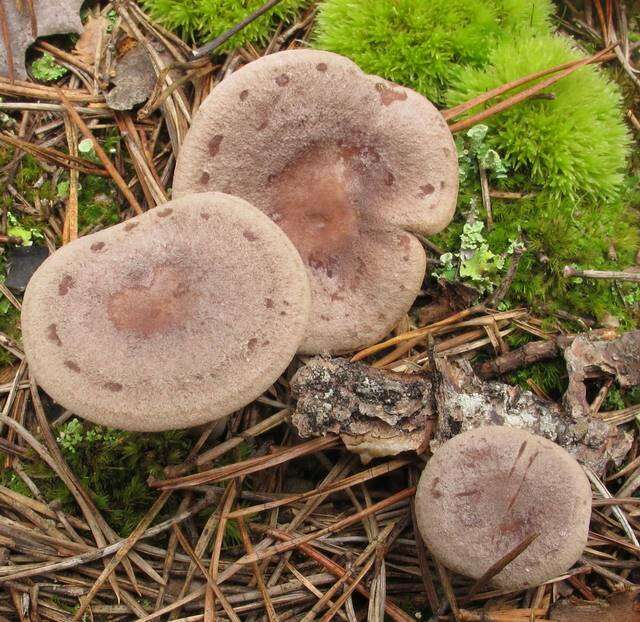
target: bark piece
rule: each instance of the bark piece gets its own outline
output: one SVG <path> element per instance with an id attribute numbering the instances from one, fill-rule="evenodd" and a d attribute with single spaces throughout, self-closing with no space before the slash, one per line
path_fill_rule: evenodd
<path id="1" fill-rule="evenodd" d="M 426 421 L 433 415 L 432 402 L 432 382 L 427 376 L 400 374 L 371 368 L 363 363 L 351 363 L 345 359 L 316 357 L 298 371 L 291 381 L 292 393 L 299 400 L 291 421 L 303 437 L 323 435 L 327 433 L 339 434 L 347 448 L 359 454 L 365 463 L 375 457 L 393 455 L 410 450 L 419 451 L 424 448 Z"/>
<path id="2" fill-rule="evenodd" d="M 640 384 L 640 330 L 626 332 L 617 339 L 610 341 L 595 341 L 586 336 L 576 337 L 571 345 L 565 349 L 565 358 L 569 375 L 569 385 L 564 397 L 564 406 L 568 413 L 576 420 L 589 415 L 590 405 L 587 399 L 587 389 L 584 381 L 595 373 L 601 373 L 615 378 L 621 387 L 632 387 Z"/>
<path id="3" fill-rule="evenodd" d="M 28 48 L 33 44 L 37 37 L 69 33 L 81 33 L 83 28 L 79 13 L 83 0 L 33 0 L 37 26 L 37 32 L 35 37 L 32 29 L 32 25 L 27 3 L 23 2 L 20 11 L 17 2 L 11 0 L 3 3 L 6 16 L 9 35 L 9 42 L 13 64 L 13 77 L 22 80 L 27 78 L 25 63 L 25 55 Z M 10 73 L 7 51 L 7 42 L 3 41 L 0 44 L 0 75 L 8 77 Z"/>
<path id="4" fill-rule="evenodd" d="M 632 438 L 617 428 L 601 420 L 585 417 L 574 420 L 557 404 L 546 401 L 519 387 L 497 382 L 483 382 L 475 374 L 468 361 L 451 361 L 441 358 L 437 359 L 438 376 L 400 374 L 372 368 L 362 363 L 351 363 L 345 359 L 316 357 L 298 371 L 292 381 L 292 391 L 298 402 L 292 421 L 301 436 L 321 436 L 327 433 L 339 434 L 349 449 L 359 454 L 365 462 L 374 457 L 393 455 L 410 450 L 421 452 L 424 448 L 428 420 L 438 415 L 432 449 L 461 432 L 489 425 L 509 426 L 523 429 L 556 442 L 581 462 L 601 474 L 610 460 L 619 464 L 630 448 Z"/>
<path id="5" fill-rule="evenodd" d="M 115 86 L 109 92 L 106 96 L 106 101 L 110 108 L 117 110 L 131 110 L 135 105 L 145 102 L 152 92 L 156 81 L 156 74 L 149 54 L 143 45 L 138 44 L 122 56 L 116 64 L 116 73 L 112 81 Z"/>
<path id="6" fill-rule="evenodd" d="M 574 604 L 568 600 L 561 600 L 553 609 L 550 620 L 557 622 L 640 622 L 640 591 L 616 593 L 607 601 L 603 601 Z"/>
<path id="7" fill-rule="evenodd" d="M 520 387 L 494 381 L 483 382 L 474 373 L 469 362 L 464 360 L 454 361 L 438 358 L 437 365 L 441 378 L 437 388 L 436 401 L 438 408 L 438 422 L 432 449 L 461 432 L 489 425 L 500 425 L 520 428 L 552 440 L 568 451 L 580 462 L 587 465 L 597 473 L 603 473 L 607 463 L 611 460 L 618 465 L 630 449 L 632 440 L 630 436 L 604 421 L 585 416 L 574 419 L 557 404 L 542 399 Z"/>

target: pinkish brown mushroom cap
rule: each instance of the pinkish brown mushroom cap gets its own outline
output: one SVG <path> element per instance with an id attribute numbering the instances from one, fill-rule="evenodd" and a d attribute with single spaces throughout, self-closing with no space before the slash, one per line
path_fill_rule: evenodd
<path id="1" fill-rule="evenodd" d="M 480 428 L 460 434 L 444 444 L 429 461 L 420 479 L 416 496 L 416 511 L 418 526 L 427 547 L 447 568 L 477 580 L 496 563 L 535 533 L 539 535 L 532 544 L 495 576 L 493 583 L 502 589 L 516 589 L 538 585 L 563 573 L 578 560 L 586 545 L 591 511 L 591 489 L 583 470 L 571 455 L 551 441 L 515 428 L 495 426 Z"/>
<path id="2" fill-rule="evenodd" d="M 81 33 L 83 29 L 80 10 L 84 0 L 34 0 L 33 7 L 36 19 L 37 33 L 33 34 L 28 2 L 2 2 L 7 22 L 9 41 L 0 43 L 0 76 L 9 76 L 9 59 L 7 55 L 7 44 L 11 45 L 13 74 L 16 79 L 26 80 L 28 76 L 25 65 L 25 55 L 29 47 L 33 44 L 37 37 L 69 33 Z"/>
<path id="3" fill-rule="evenodd" d="M 202 190 L 219 190 L 241 196 L 265 212 L 280 225 L 297 247 L 308 269 L 312 290 L 312 309 L 309 331 L 301 349 L 309 353 L 350 351 L 381 339 L 398 321 L 414 302 L 424 278 L 426 259 L 421 245 L 413 233 L 431 235 L 443 229 L 453 217 L 457 194 L 457 155 L 450 131 L 437 109 L 420 94 L 362 72 L 352 61 L 330 52 L 299 50 L 276 53 L 254 61 L 221 82 L 201 106 L 180 152 L 174 179 L 174 196 Z"/>
<path id="4" fill-rule="evenodd" d="M 293 358 L 304 335 L 308 319 L 310 292 L 304 265 L 289 239 L 269 218 L 242 199 L 218 193 L 205 193 L 177 199 L 121 224 L 80 239 L 58 250 L 40 267 L 30 281 L 24 299 L 22 323 L 25 352 L 36 380 L 52 398 L 79 416 L 104 425 L 133 430 L 157 430 L 182 428 L 221 418 L 251 402 L 276 380 Z"/>

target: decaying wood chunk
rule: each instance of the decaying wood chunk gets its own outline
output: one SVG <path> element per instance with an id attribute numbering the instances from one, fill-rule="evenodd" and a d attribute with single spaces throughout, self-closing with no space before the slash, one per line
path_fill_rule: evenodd
<path id="1" fill-rule="evenodd" d="M 542 399 L 518 386 L 514 386 L 495 381 L 482 381 L 474 373 L 467 360 L 451 361 L 439 357 L 437 364 L 440 377 L 436 390 L 436 398 L 438 421 L 432 449 L 460 432 L 488 425 L 501 425 L 517 427 L 545 437 L 563 447 L 579 461 L 598 473 L 603 473 L 608 462 L 620 463 L 629 450 L 632 442 L 631 436 L 602 420 L 584 416 L 575 419 L 569 416 L 559 405 Z"/>
<path id="2" fill-rule="evenodd" d="M 27 50 L 34 42 L 37 37 L 59 34 L 82 32 L 82 24 L 79 13 L 83 0 L 34 0 L 35 24 L 37 31 L 33 32 L 33 24 L 27 2 L 19 3 L 12 1 L 3 2 L 9 36 L 9 41 L 0 41 L 0 75 L 23 80 L 27 78 L 25 63 L 25 55 Z M 11 58 L 12 72 L 8 65 Z M 9 44 L 10 54 L 6 53 Z"/>
<path id="3" fill-rule="evenodd" d="M 553 609 L 550 619 L 556 622 L 640 622 L 640 599 L 637 592 L 624 592 L 615 594 L 606 602 L 602 601 L 574 604 L 567 600 L 560 601 Z"/>
<path id="4" fill-rule="evenodd" d="M 635 386 L 640 384 L 640 330 L 626 332 L 617 339 L 610 341 L 596 341 L 585 335 L 576 337 L 564 353 L 569 375 L 569 385 L 564 397 L 564 405 L 568 413 L 577 420 L 589 414 L 590 406 L 587 400 L 587 389 L 584 381 L 596 372 L 612 377 L 623 387 Z"/>
<path id="5" fill-rule="evenodd" d="M 115 75 L 112 80 L 114 86 L 106 96 L 106 101 L 110 108 L 117 110 L 131 110 L 135 105 L 145 102 L 152 93 L 156 80 L 156 75 L 150 55 L 142 44 L 137 44 L 123 55 L 116 63 Z"/>
<path id="6" fill-rule="evenodd" d="M 347 446 L 367 461 L 373 457 L 394 455 L 409 450 L 420 452 L 426 448 L 427 422 L 437 416 L 434 439 L 430 442 L 432 449 L 460 432 L 488 425 L 506 425 L 520 428 L 545 437 L 559 444 L 600 475 L 610 460 L 619 464 L 630 448 L 631 438 L 617 428 L 601 420 L 589 417 L 571 418 L 559 405 L 544 400 L 521 388 L 498 382 L 483 382 L 475 374 L 467 360 L 449 362 L 443 358 L 436 359 L 438 370 L 437 375 L 417 374 L 396 374 L 338 358 L 327 359 L 316 357 L 299 370 L 292 380 L 292 390 L 299 403 L 291 420 L 302 436 L 320 436 L 327 433 L 339 434 Z"/>
<path id="7" fill-rule="evenodd" d="M 292 393 L 297 399 L 297 408 L 291 420 L 302 436 L 321 436 L 327 433 L 339 434 L 347 447 L 360 455 L 365 462 L 374 457 L 394 455 L 411 450 L 422 452 L 425 448 L 425 428 L 427 419 L 433 415 L 432 398 L 432 383 L 429 378 L 421 375 L 398 374 L 374 369 L 362 363 L 350 363 L 347 359 L 315 357 L 298 371 L 291 382 Z"/>

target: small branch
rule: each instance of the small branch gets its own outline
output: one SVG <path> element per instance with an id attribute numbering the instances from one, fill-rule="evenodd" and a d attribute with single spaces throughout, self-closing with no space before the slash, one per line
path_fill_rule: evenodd
<path id="1" fill-rule="evenodd" d="M 142 214 L 143 210 L 139 203 L 120 174 L 111 161 L 106 153 L 89 128 L 64 94 L 62 90 L 58 89 L 59 98 L 66 109 L 70 119 L 75 123 L 85 137 L 90 140 L 97 155 L 126 199 L 137 214 Z"/>
<path id="2" fill-rule="evenodd" d="M 555 75 L 509 97 L 466 119 L 453 123 L 449 126 L 452 133 L 466 129 L 492 116 L 528 99 L 582 67 L 593 62 L 601 62 L 608 57 L 608 53 L 618 44 L 613 44 L 592 56 L 577 62 Z M 466 103 L 467 107 L 463 111 L 461 106 L 447 111 L 447 118 L 457 116 L 468 109 L 486 101 L 505 91 L 510 90 L 523 83 L 533 79 L 530 75 L 527 79 L 523 78 L 488 92 Z M 552 72 L 548 69 L 547 73 Z"/>
<path id="3" fill-rule="evenodd" d="M 210 54 L 236 34 L 248 25 L 277 5 L 282 0 L 270 0 L 248 16 L 242 21 L 208 43 L 195 50 L 191 59 L 194 60 L 201 58 Z"/>
<path id="4" fill-rule="evenodd" d="M 498 574 L 521 554 L 539 537 L 540 533 L 533 533 L 528 536 L 520 543 L 489 568 L 473 585 L 464 600 L 468 599 L 479 592 L 486 585 Z"/>
<path id="5" fill-rule="evenodd" d="M 607 279 L 634 282 L 640 282 L 640 273 L 618 271 L 584 270 L 580 270 L 570 266 L 565 266 L 563 270 L 563 274 L 564 278 L 577 277 L 596 279 Z"/>

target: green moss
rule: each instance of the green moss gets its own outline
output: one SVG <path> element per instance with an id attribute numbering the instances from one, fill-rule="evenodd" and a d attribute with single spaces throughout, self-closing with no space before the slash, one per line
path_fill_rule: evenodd
<path id="1" fill-rule="evenodd" d="M 586 200 L 555 200 L 543 192 L 529 199 L 510 201 L 493 200 L 492 207 L 495 226 L 484 234 L 490 249 L 496 253 L 504 253 L 514 239 L 520 235 L 527 249 L 521 258 L 516 276 L 509 291 L 508 300 L 513 306 L 526 305 L 541 315 L 559 309 L 584 317 L 602 318 L 609 313 L 618 317 L 625 328 L 632 328 L 637 320 L 640 297 L 635 284 L 617 284 L 611 281 L 587 279 L 567 279 L 561 274 L 565 265 L 605 270 L 621 270 L 634 263 L 636 251 L 640 242 L 637 213 L 625 206 L 634 200 L 634 194 L 628 189 L 616 202 L 595 204 Z M 464 214 L 459 214 L 455 221 L 434 240 L 449 252 L 457 250 L 464 222 Z M 613 246 L 618 259 L 612 259 L 609 254 Z M 461 205 L 465 204 L 466 191 L 461 196 Z"/>
<path id="2" fill-rule="evenodd" d="M 116 194 L 113 182 L 103 177 L 89 175 L 80 177 L 81 187 L 78 198 L 78 223 L 81 230 L 94 225 L 101 224 L 106 227 L 117 223 L 120 219 L 118 208 L 115 201 Z"/>
<path id="3" fill-rule="evenodd" d="M 535 99 L 524 102 L 486 120 L 491 132 L 488 140 L 513 170 L 527 175 L 529 183 L 544 189 L 554 198 L 567 197 L 574 201 L 584 197 L 599 201 L 615 199 L 622 183 L 630 139 L 620 111 L 621 97 L 619 88 L 610 81 L 595 66 L 587 66 L 546 89 L 553 99 Z M 534 37 L 519 37 L 500 43 L 491 53 L 488 67 L 462 69 L 448 95 L 449 104 L 454 105 L 468 100 L 478 94 L 533 72 L 582 57 L 563 36 L 543 35 Z"/>
<path id="4" fill-rule="evenodd" d="M 527 32 L 539 33 L 548 31 L 552 5 L 549 0 L 397 0 L 327 0 L 320 5 L 315 36 L 315 46 L 350 57 L 366 71 L 413 88 L 438 103 L 442 103 L 446 89 L 463 66 L 479 67 L 487 62 L 496 43 L 506 38 L 518 37 Z"/>
<path id="5" fill-rule="evenodd" d="M 31 68 L 33 76 L 38 80 L 43 81 L 55 81 L 67 74 L 69 70 L 65 67 L 57 63 L 51 54 L 45 52 L 42 56 L 33 62 Z"/>
<path id="6" fill-rule="evenodd" d="M 76 419 L 72 419 L 61 427 L 57 434 L 57 439 L 66 461 L 87 490 L 89 490 L 95 504 L 104 514 L 110 525 L 123 536 L 129 534 L 158 496 L 157 492 L 147 485 L 148 476 L 161 476 L 163 467 L 184 461 L 192 443 L 185 431 L 179 430 L 157 433 L 132 433 L 96 426 Z M 41 462 L 33 462 L 27 469 L 47 499 L 60 501 L 67 511 L 76 511 L 73 497 L 65 485 Z M 161 516 L 169 516 L 176 508 L 177 499 L 173 499 L 165 507 Z"/>
<path id="7" fill-rule="evenodd" d="M 143 0 L 143 3 L 153 18 L 166 27 L 179 33 L 184 39 L 199 43 L 203 43 L 218 36 L 237 24 L 265 3 L 262 0 L 193 0 Z M 292 19 L 309 0 L 283 0 L 266 14 L 260 17 L 243 29 L 221 48 L 229 50 L 247 43 L 264 43 L 271 37 L 280 23 Z"/>

